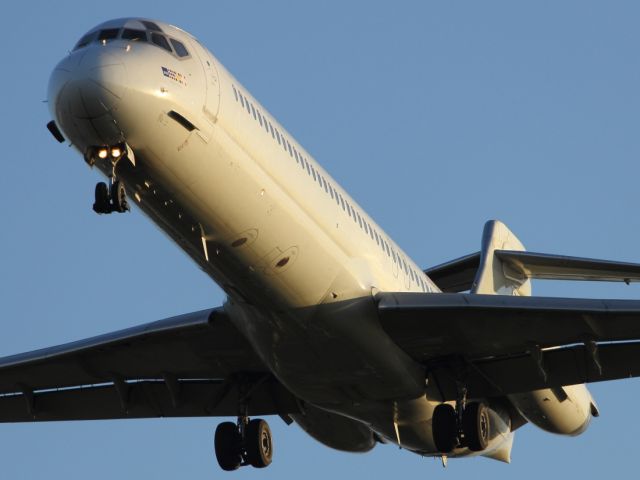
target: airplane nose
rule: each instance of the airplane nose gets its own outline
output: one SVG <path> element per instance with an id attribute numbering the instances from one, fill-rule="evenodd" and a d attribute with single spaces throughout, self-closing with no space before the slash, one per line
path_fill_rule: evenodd
<path id="1" fill-rule="evenodd" d="M 121 104 L 126 93 L 126 69 L 120 52 L 98 46 L 80 55 L 72 55 L 59 64 L 51 75 L 48 94 L 51 113 L 60 128 L 71 141 L 77 145 L 79 141 L 89 144 L 108 144 L 121 140 L 121 133 L 114 116 Z"/>
<path id="2" fill-rule="evenodd" d="M 98 117 L 110 111 L 116 110 L 125 93 L 125 66 L 119 55 L 109 52 L 98 55 L 85 55 L 80 63 L 76 84 L 78 92 L 74 106 L 77 116 Z"/>

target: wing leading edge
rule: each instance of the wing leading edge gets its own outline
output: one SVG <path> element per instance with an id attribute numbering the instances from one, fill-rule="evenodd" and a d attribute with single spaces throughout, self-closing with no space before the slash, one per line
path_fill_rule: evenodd
<path id="1" fill-rule="evenodd" d="M 63 345 L 11 356 L 0 359 L 0 422 L 130 418 L 185 416 L 236 416 L 239 399 L 245 400 L 251 415 L 279 414 L 283 416 L 299 410 L 295 398 L 269 374 L 250 346 L 230 322 L 222 309 L 212 309 L 183 315 Z"/>
<path id="2" fill-rule="evenodd" d="M 456 382 L 463 381 L 471 397 L 491 397 L 551 387 L 640 376 L 640 300 L 607 300 L 458 294 L 382 293 L 377 296 L 380 319 L 383 327 L 393 340 L 413 358 L 425 365 L 437 395 L 448 400 L 457 398 Z"/>

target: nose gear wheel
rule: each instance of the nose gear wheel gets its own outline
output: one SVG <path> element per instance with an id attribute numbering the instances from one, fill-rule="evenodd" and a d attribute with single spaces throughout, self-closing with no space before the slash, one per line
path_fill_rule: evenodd
<path id="1" fill-rule="evenodd" d="M 93 206 L 93 210 L 99 214 L 109 214 L 113 212 L 117 212 L 122 213 L 130 210 L 127 199 L 126 190 L 124 184 L 120 181 L 117 180 L 112 183 L 110 189 L 105 182 L 98 182 L 95 189 L 95 200 Z"/>

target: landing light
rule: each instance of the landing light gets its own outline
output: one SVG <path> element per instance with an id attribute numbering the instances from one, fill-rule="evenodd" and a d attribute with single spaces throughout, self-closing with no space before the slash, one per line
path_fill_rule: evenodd
<path id="1" fill-rule="evenodd" d="M 120 157 L 122 152 L 120 148 L 118 147 L 114 147 L 112 148 L 111 149 L 111 155 L 113 158 L 117 158 Z"/>
<path id="2" fill-rule="evenodd" d="M 107 158 L 108 154 L 108 152 L 106 148 L 102 148 L 98 150 L 98 156 L 100 159 L 104 159 Z"/>

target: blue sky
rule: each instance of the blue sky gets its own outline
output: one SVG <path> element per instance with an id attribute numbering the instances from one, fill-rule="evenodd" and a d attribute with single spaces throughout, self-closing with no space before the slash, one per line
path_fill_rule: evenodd
<path id="1" fill-rule="evenodd" d="M 137 210 L 128 215 L 97 216 L 90 210 L 96 177 L 73 150 L 56 143 L 47 132 L 46 84 L 51 70 L 86 30 L 106 19 L 139 15 L 174 23 L 198 37 L 358 201 L 417 262 L 425 267 L 477 250 L 484 221 L 495 217 L 507 223 L 530 250 L 640 262 L 640 219 L 638 215 L 640 64 L 638 60 L 640 5 L 636 2 L 547 1 L 365 2 L 224 1 L 192 3 L 115 0 L 110 2 L 15 2 L 3 8 L 4 32 L 1 127 L 3 179 L 0 195 L 1 228 L 0 243 L 0 355 L 48 346 L 222 303 L 222 292 Z M 603 414 L 578 438 L 555 437 L 528 426 L 517 432 L 510 466 L 484 459 L 451 461 L 446 471 L 434 459 L 424 459 L 387 445 L 362 456 L 331 451 L 307 437 L 299 428 L 271 419 L 276 441 L 275 463 L 265 471 L 242 470 L 234 478 L 319 478 L 352 475 L 380 478 L 415 475 L 452 479 L 472 476 L 528 479 L 550 474 L 592 478 L 635 471 L 640 414 L 636 408 L 640 379 L 591 386 Z M 211 447 L 216 418 L 18 425 L 0 425 L 4 478 L 64 477 L 69 478 L 221 478 Z M 533 292 L 543 295 L 640 298 L 639 286 L 539 282 Z"/>

